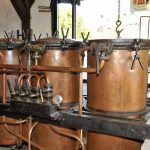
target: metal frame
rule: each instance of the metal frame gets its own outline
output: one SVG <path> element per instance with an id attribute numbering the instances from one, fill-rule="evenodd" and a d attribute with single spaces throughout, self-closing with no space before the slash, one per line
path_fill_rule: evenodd
<path id="1" fill-rule="evenodd" d="M 56 113 L 55 112 L 53 116 L 47 116 L 45 117 L 41 115 L 40 117 L 30 114 L 31 115 L 33 120 L 41 122 L 41 123 L 52 124 L 63 127 L 70 128 L 78 129 L 81 128 L 91 132 L 95 132 L 105 134 L 112 135 L 125 138 L 129 138 L 139 140 L 149 139 L 150 137 L 150 125 L 147 125 L 145 121 L 144 120 L 136 119 L 129 119 L 125 118 L 113 117 L 101 115 L 95 115 L 88 111 L 83 111 L 83 115 L 79 115 L 77 111 L 78 110 L 71 110 L 69 111 L 63 111 Z M 1 104 L 0 107 L 0 115 L 6 115 L 7 117 L 16 118 L 20 118 L 24 119 L 29 117 L 29 114 L 24 114 L 12 112 L 10 108 L 9 104 Z"/>

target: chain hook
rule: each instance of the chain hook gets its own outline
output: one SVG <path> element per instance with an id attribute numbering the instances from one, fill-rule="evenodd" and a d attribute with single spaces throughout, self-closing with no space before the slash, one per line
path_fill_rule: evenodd
<path id="1" fill-rule="evenodd" d="M 118 38 L 120 38 L 120 34 L 123 30 L 124 29 L 119 30 L 120 25 L 121 26 L 120 13 L 120 0 L 118 0 L 118 20 L 116 22 L 116 31 Z"/>
<path id="2" fill-rule="evenodd" d="M 121 20 L 119 20 L 119 17 L 117 21 L 116 22 L 117 27 L 116 25 L 116 31 L 118 38 L 120 38 L 120 34 L 123 30 L 124 29 L 119 30 L 119 28 L 121 25 Z"/>

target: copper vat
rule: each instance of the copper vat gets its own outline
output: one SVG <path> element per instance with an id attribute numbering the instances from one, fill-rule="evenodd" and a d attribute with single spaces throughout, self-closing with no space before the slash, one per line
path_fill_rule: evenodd
<path id="1" fill-rule="evenodd" d="M 20 63 L 19 57 L 20 55 L 20 49 L 24 46 L 24 42 L 20 40 L 15 39 L 11 39 L 11 43 L 9 43 L 8 39 L 0 39 L 0 48 L 1 58 L 0 63 L 7 64 L 12 64 L 19 65 Z M 1 103 L 9 103 L 10 96 L 10 92 L 7 83 L 7 79 L 9 80 L 13 80 L 17 79 L 18 75 L 15 74 L 11 75 L 13 74 L 6 75 L 5 73 L 5 80 L 4 78 L 4 74 L 0 74 L 0 94 L 0 99 Z M 7 131 L 3 125 L 0 125 L 0 145 L 19 145 L 21 144 L 19 139 L 12 135 Z M 17 134 L 20 132 L 21 128 L 18 124 L 18 126 L 14 125 L 9 125 L 8 127 Z M 6 118 L 6 121 L 9 122 L 14 122 L 17 120 L 10 118 Z M 0 118 L 0 122 L 3 122 L 4 120 L 5 119 L 1 116 Z M 5 88 L 3 88 L 3 82 L 5 86 Z"/>
<path id="2" fill-rule="evenodd" d="M 67 48 L 63 49 L 62 48 L 62 44 L 63 40 L 62 39 L 54 38 L 49 38 L 41 40 L 35 42 L 38 43 L 45 43 L 46 45 L 46 50 L 42 55 L 40 62 L 40 65 L 46 66 L 67 67 L 81 67 L 81 54 L 79 49 L 81 45 L 81 42 L 71 41 L 66 42 L 69 43 Z M 45 72 L 46 76 L 49 80 L 53 87 L 53 95 L 58 95 L 62 96 L 63 99 L 63 103 L 61 105 L 62 109 L 66 109 L 69 105 L 77 104 L 79 100 L 79 86 L 80 76 L 78 73 L 74 73 L 52 72 Z M 71 150 L 75 149 L 75 140 L 72 139 L 58 134 L 51 130 L 47 125 L 39 123 L 35 129 L 33 131 L 32 136 L 32 140 L 37 143 L 42 147 L 47 150 Z M 69 129 L 62 128 L 54 126 L 53 126 L 56 130 L 66 132 L 72 134 L 77 134 L 76 131 Z"/>
<path id="3" fill-rule="evenodd" d="M 131 51 L 131 48 L 134 44 L 134 40 L 129 40 L 124 40 L 90 40 L 90 45 L 92 42 L 101 43 L 108 43 L 113 45 L 113 52 L 110 54 L 109 59 L 105 64 L 104 68 L 101 70 L 99 75 L 92 74 L 88 74 L 87 93 L 88 93 L 87 97 L 88 97 L 87 107 L 92 111 L 103 112 L 107 112 L 112 116 L 116 115 L 120 117 L 127 112 L 127 117 L 140 117 L 141 112 L 146 108 L 146 103 L 147 81 L 148 55 L 147 47 L 148 47 L 150 43 L 143 40 L 142 45 L 144 42 L 144 45 L 138 53 L 141 62 L 144 69 L 140 66 L 140 63 L 136 59 L 132 70 L 131 67 L 135 55 L 135 51 Z M 130 139 L 121 138 L 92 132 L 88 132 L 87 140 L 87 144 L 88 150 L 100 150 L 98 149 L 105 150 L 141 150 L 141 141 L 134 141 Z M 94 67 L 96 63 L 95 56 L 88 53 L 88 64 L 90 67 Z"/>

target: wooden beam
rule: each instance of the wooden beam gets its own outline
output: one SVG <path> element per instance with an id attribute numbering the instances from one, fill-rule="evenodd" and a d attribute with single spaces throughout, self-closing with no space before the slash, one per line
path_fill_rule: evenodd
<path id="1" fill-rule="evenodd" d="M 58 30 L 58 14 L 57 9 L 58 5 L 57 7 L 58 1 L 59 0 L 51 0 L 50 8 L 51 10 L 51 16 L 52 20 L 51 18 L 52 22 L 51 20 L 52 31 L 52 35 L 54 35 Z"/>
<path id="2" fill-rule="evenodd" d="M 14 1 L 16 1 L 16 4 L 19 9 L 19 13 L 23 14 L 21 15 L 25 17 L 26 17 L 27 10 L 24 5 L 22 0 L 11 0 L 11 2 Z"/>
<path id="3" fill-rule="evenodd" d="M 22 28 L 24 31 L 28 31 L 26 30 L 30 29 L 30 9 L 33 4 L 35 1 L 36 0 L 10 0 L 18 15 L 21 20 L 22 24 Z"/>
<path id="4" fill-rule="evenodd" d="M 18 15 L 21 20 L 23 17 L 24 17 L 22 13 L 20 11 L 20 6 L 19 8 L 18 4 L 16 0 L 10 0 L 12 4 Z"/>

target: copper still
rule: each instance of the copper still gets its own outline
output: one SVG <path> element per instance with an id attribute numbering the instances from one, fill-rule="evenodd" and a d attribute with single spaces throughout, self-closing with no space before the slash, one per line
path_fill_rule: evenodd
<path id="1" fill-rule="evenodd" d="M 99 75 L 92 74 L 88 74 L 87 91 L 87 95 L 88 99 L 87 104 L 87 109 L 101 113 L 103 112 L 111 116 L 120 117 L 137 118 L 141 117 L 142 113 L 146 108 L 147 77 L 148 57 L 149 41 L 145 40 L 137 41 L 139 40 L 115 39 L 117 40 L 93 40 L 89 41 L 90 46 L 94 42 L 98 44 L 97 47 L 105 49 L 107 47 L 111 48 L 112 52 L 109 57 L 105 64 L 104 68 L 100 71 Z M 88 150 L 122 150 L 141 150 L 141 145 L 140 141 L 135 141 L 128 139 L 90 132 L 88 132 L 87 140 L 87 144 Z M 88 53 L 88 64 L 90 67 L 94 67 L 96 63 L 95 55 L 91 53 Z M 101 49 L 99 52 L 99 57 L 101 54 Z"/>
<path id="2" fill-rule="evenodd" d="M 82 64 L 81 61 L 81 55 L 80 48 L 82 45 L 82 43 L 77 41 L 60 39 L 56 37 L 51 37 L 53 38 L 41 39 L 36 41 L 32 43 L 34 44 L 39 44 L 37 45 L 44 44 L 45 46 L 45 51 L 42 55 L 41 53 L 41 58 L 38 62 L 39 62 L 39 65 L 47 66 L 62 67 L 76 67 L 80 68 Z M 46 78 L 49 80 L 53 87 L 53 95 L 59 95 L 62 97 L 63 101 L 60 106 L 59 109 L 68 109 L 70 105 L 71 106 L 77 104 L 79 100 L 79 89 L 80 75 L 77 73 L 54 72 L 53 72 L 45 72 Z M 64 149 L 73 150 L 75 147 L 75 140 L 72 139 L 58 134 L 49 128 L 49 126 L 41 123 L 39 123 L 35 129 L 33 131 L 32 136 L 32 140 L 37 143 L 45 149 L 48 150 L 66 150 Z M 51 126 L 57 130 L 71 134 L 77 134 L 75 130 L 67 129 L 54 126 Z M 36 65 L 37 61 L 37 60 L 34 61 Z"/>
<path id="3" fill-rule="evenodd" d="M 20 58 L 21 48 L 23 48 L 24 44 L 24 42 L 20 40 L 14 39 L 0 39 L 0 50 L 1 64 L 12 64 L 19 65 L 20 63 Z M 0 81 L 1 81 L 0 85 L 0 89 L 3 89 L 1 90 L 0 91 L 0 99 L 1 103 L 5 103 L 9 102 L 10 96 L 10 94 L 9 89 L 7 84 L 7 80 L 14 80 L 19 76 L 15 74 L 7 74 L 7 76 L 4 72 L 3 74 L 0 74 Z M 16 145 L 20 144 L 20 140 L 16 138 L 16 137 L 12 135 L 7 131 L 3 125 L 0 125 L 0 145 Z M 16 133 L 16 134 L 20 132 L 21 129 L 19 125 L 14 125 L 16 126 L 10 125 L 9 124 L 9 128 Z M 10 118 L 6 118 L 6 121 L 10 122 L 14 122 L 17 120 Z M 3 117 L 4 116 L 1 116 L 0 119 L 0 121 L 4 122 Z"/>

